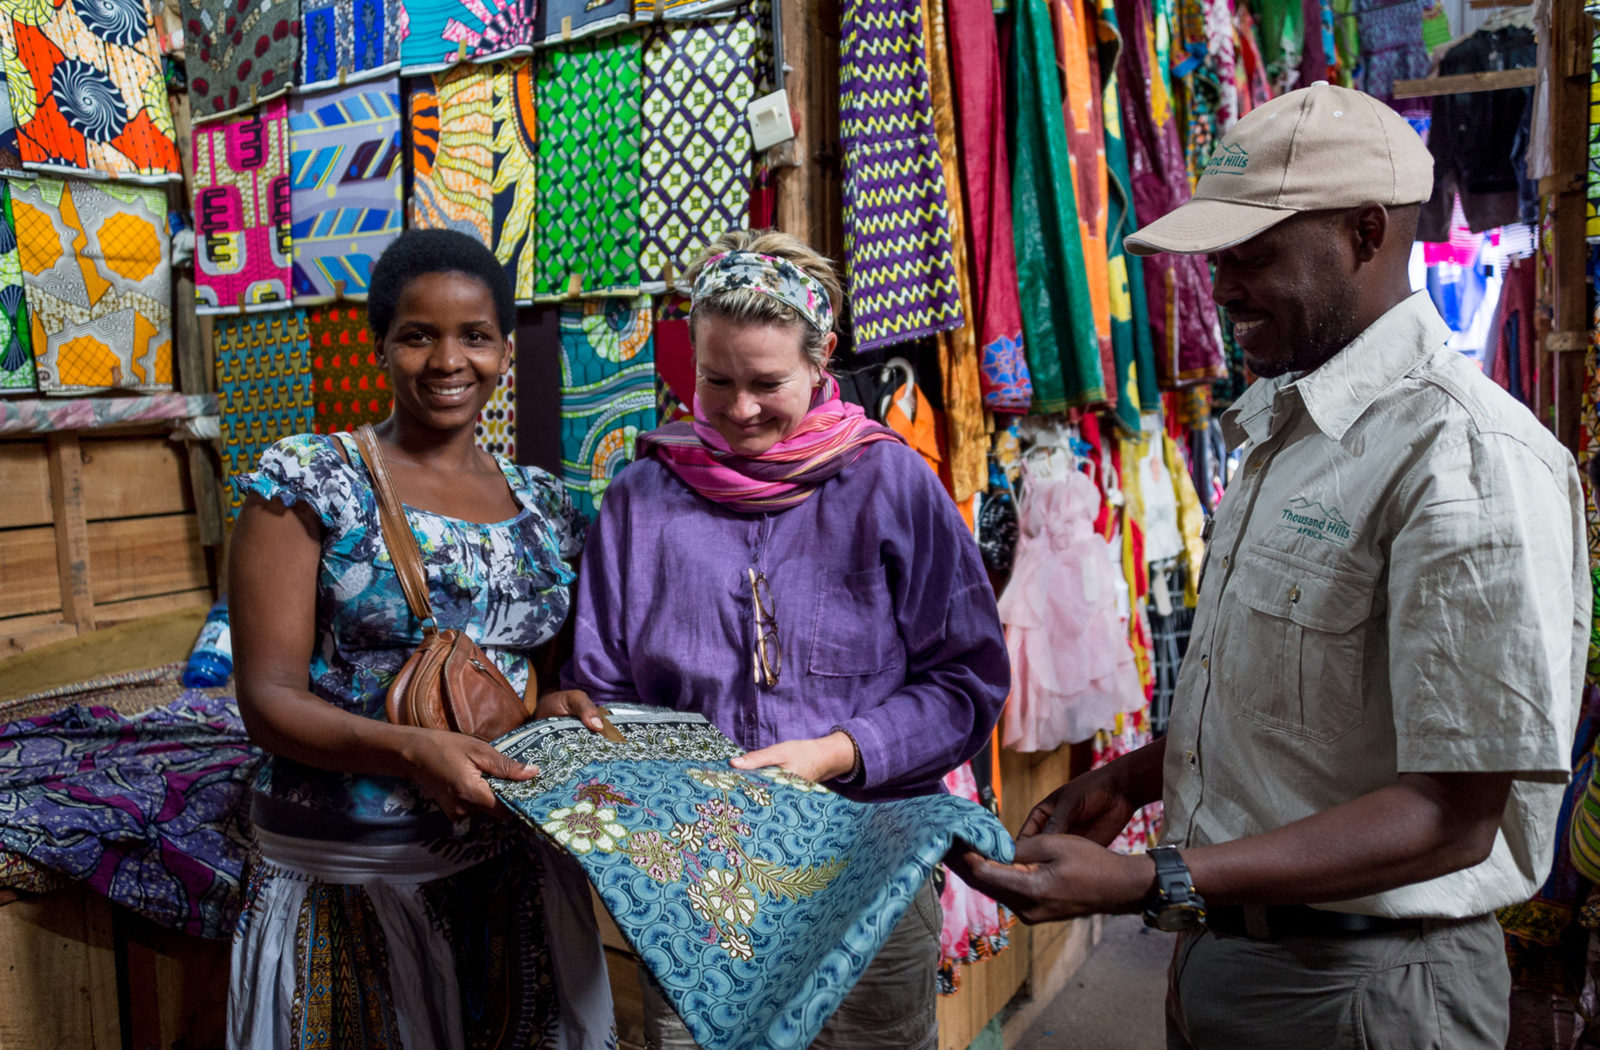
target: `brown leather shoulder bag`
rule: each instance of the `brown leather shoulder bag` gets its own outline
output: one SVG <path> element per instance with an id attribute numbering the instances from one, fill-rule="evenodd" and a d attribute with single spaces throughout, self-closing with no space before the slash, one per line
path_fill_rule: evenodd
<path id="1" fill-rule="evenodd" d="M 439 628 L 434 617 L 419 548 L 386 469 L 376 433 L 369 424 L 354 432 L 358 449 L 372 479 L 384 539 L 412 615 L 422 623 L 422 642 L 406 661 L 389 687 L 386 707 L 389 721 L 395 724 L 454 731 L 490 741 L 520 726 L 528 717 L 527 705 L 492 661 L 462 630 Z M 537 697 L 534 673 L 531 668 L 527 696 Z"/>

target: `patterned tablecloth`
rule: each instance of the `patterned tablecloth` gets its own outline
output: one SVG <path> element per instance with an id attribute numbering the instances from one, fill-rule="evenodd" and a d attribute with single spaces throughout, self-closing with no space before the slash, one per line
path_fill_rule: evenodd
<path id="1" fill-rule="evenodd" d="M 624 740 L 608 741 L 567 718 L 530 723 L 495 742 L 501 752 L 541 768 L 540 776 L 527 782 L 490 781 L 514 812 L 577 858 L 615 921 L 704 1050 L 756 1050 L 807 1047 L 866 968 L 931 872 L 958 839 L 1002 861 L 1011 859 L 1013 842 L 997 819 L 977 804 L 945 794 L 870 805 L 852 802 L 819 785 L 774 768 L 745 773 L 727 765 L 740 749 L 700 716 L 661 708 L 613 704 L 611 717 Z"/>

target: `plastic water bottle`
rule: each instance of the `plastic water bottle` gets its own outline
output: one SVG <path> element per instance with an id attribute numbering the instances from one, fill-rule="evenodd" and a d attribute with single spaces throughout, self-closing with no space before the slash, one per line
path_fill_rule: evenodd
<path id="1" fill-rule="evenodd" d="M 226 595 L 214 603 L 205 620 L 181 678 L 182 684 L 188 688 L 203 688 L 220 686 L 226 683 L 232 674 L 231 636 Z"/>

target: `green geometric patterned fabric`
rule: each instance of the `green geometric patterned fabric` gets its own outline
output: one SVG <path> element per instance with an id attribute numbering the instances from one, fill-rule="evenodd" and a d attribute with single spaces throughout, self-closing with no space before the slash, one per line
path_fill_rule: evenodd
<path id="1" fill-rule="evenodd" d="M 24 285 L 13 216 L 9 184 L 0 179 L 0 209 L 3 213 L 3 220 L 0 224 L 0 391 L 33 390 L 36 386 L 36 374 Z"/>
<path id="2" fill-rule="evenodd" d="M 655 291 L 682 274 L 695 252 L 724 229 L 746 227 L 752 169 L 752 141 L 746 109 L 759 92 L 765 65 L 759 52 L 765 37 L 759 15 L 747 4 L 725 20 L 660 25 L 646 31 L 644 48 L 641 279 Z"/>
<path id="3" fill-rule="evenodd" d="M 642 50 L 640 33 L 632 31 L 614 36 L 583 40 L 544 52 L 537 68 L 537 166 L 536 249 L 538 265 L 533 298 L 546 300 L 586 295 L 636 294 L 640 283 L 641 88 Z"/>

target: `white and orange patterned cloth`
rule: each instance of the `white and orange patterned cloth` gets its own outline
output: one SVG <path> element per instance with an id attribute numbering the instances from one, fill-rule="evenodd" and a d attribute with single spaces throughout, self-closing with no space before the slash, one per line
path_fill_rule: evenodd
<path id="1" fill-rule="evenodd" d="M 72 393 L 112 388 L 161 391 L 172 387 L 171 264 L 165 217 L 166 195 L 162 188 L 42 178 L 11 183 L 13 210 L 40 390 L 47 393 Z"/>

